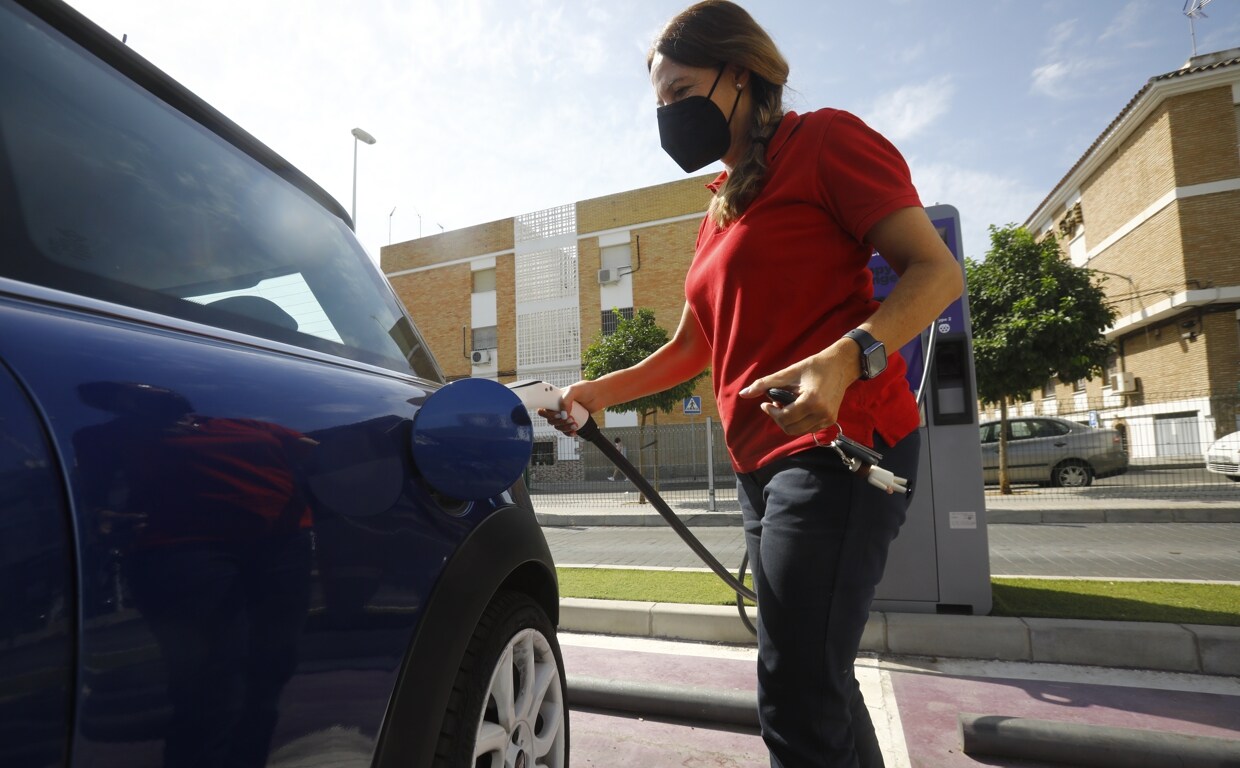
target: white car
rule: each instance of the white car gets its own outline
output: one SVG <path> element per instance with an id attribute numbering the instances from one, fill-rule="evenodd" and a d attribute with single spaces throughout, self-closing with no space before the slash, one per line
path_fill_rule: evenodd
<path id="1" fill-rule="evenodd" d="M 1240 482 L 1240 431 L 1236 431 L 1221 438 L 1210 446 L 1205 455 L 1206 467 L 1209 471 L 1225 475 L 1232 481 Z"/>

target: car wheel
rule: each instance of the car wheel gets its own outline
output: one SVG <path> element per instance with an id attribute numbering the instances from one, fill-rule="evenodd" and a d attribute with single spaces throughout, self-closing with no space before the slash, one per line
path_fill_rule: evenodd
<path id="1" fill-rule="evenodd" d="M 1234 482 L 1240 482 L 1240 475 L 1227 475 L 1226 477 L 1230 480 Z"/>
<path id="2" fill-rule="evenodd" d="M 1056 466 L 1052 474 L 1052 484 L 1059 487 L 1085 487 L 1091 485 L 1093 478 L 1093 473 L 1088 464 L 1078 461 L 1065 461 Z"/>
<path id="3" fill-rule="evenodd" d="M 561 654 L 555 632 L 544 611 L 528 595 L 501 591 L 485 611 L 471 639 L 451 693 L 434 764 L 439 768 L 469 768 L 477 765 L 492 768 L 566 768 L 568 764 L 568 712 L 565 700 L 565 680 Z"/>

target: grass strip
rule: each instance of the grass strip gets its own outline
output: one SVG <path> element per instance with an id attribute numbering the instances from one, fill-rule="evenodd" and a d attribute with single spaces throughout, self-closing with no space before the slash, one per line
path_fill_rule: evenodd
<path id="1" fill-rule="evenodd" d="M 1037 618 L 1059 618 L 1157 622 L 1240 626 L 1240 585 L 1178 582 L 1051 579 L 1018 579 L 996 578 L 992 580 L 993 607 L 991 615 Z"/>
<path id="2" fill-rule="evenodd" d="M 993 616 L 1138 621 L 1240 626 L 1240 585 L 1179 582 L 993 578 L 992 582 Z M 563 597 L 709 605 L 731 605 L 736 602 L 733 593 L 710 572 L 631 569 L 559 568 L 560 592 Z"/>

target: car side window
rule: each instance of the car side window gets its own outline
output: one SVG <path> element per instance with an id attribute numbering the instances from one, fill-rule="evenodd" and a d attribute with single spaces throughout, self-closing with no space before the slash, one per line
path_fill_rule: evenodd
<path id="1" fill-rule="evenodd" d="M 436 380 L 441 374 L 390 288 L 348 230 L 347 225 L 287 179 L 105 65 L 56 32 L 6 7 L 0 14 L 0 167 L 1 275 L 28 282 L 290 344 Z"/>
<path id="2" fill-rule="evenodd" d="M 1055 437 L 1067 434 L 1068 428 L 1064 425 L 1057 422 L 1046 420 L 1037 421 L 1036 436 L 1041 437 Z"/>
<path id="3" fill-rule="evenodd" d="M 980 438 L 980 442 L 984 444 L 989 443 L 996 442 L 997 438 L 996 424 L 986 424 L 979 427 Z"/>
<path id="4" fill-rule="evenodd" d="M 1016 440 L 1028 439 L 1036 436 L 1032 422 L 1028 420 L 1015 420 L 1009 423 L 1009 439 Z"/>

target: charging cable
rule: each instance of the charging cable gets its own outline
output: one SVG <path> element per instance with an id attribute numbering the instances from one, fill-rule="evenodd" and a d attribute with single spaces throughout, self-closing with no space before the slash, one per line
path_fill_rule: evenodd
<path id="1" fill-rule="evenodd" d="M 756 594 L 743 584 L 743 576 L 739 579 L 733 576 L 693 534 L 680 518 L 676 515 L 649 482 L 636 468 L 602 433 L 594 419 L 581 404 L 574 403 L 572 415 L 577 424 L 577 435 L 593 444 L 642 492 L 668 524 L 707 566 L 738 595 L 738 599 L 743 598 L 757 602 Z M 545 382 L 534 380 L 525 380 L 506 385 L 530 408 L 544 408 L 556 410 L 561 408 L 561 390 Z"/>
<path id="2" fill-rule="evenodd" d="M 744 603 L 745 599 L 757 603 L 756 593 L 743 584 L 748 563 L 748 552 L 744 554 L 737 576 L 733 576 L 697 538 L 667 504 L 662 497 L 619 449 L 606 439 L 595 421 L 585 408 L 574 402 L 571 415 L 578 426 L 576 434 L 594 445 L 641 491 L 667 523 L 706 565 L 730 588 L 736 593 L 736 603 L 742 621 L 750 631 L 756 634 L 756 629 L 749 619 Z M 507 385 L 518 397 L 527 408 L 558 410 L 562 409 L 562 392 L 558 387 L 539 380 L 522 380 Z M 931 327 L 924 357 L 921 381 L 915 396 L 917 406 L 921 406 L 930 369 L 936 336 L 935 329 Z"/>

